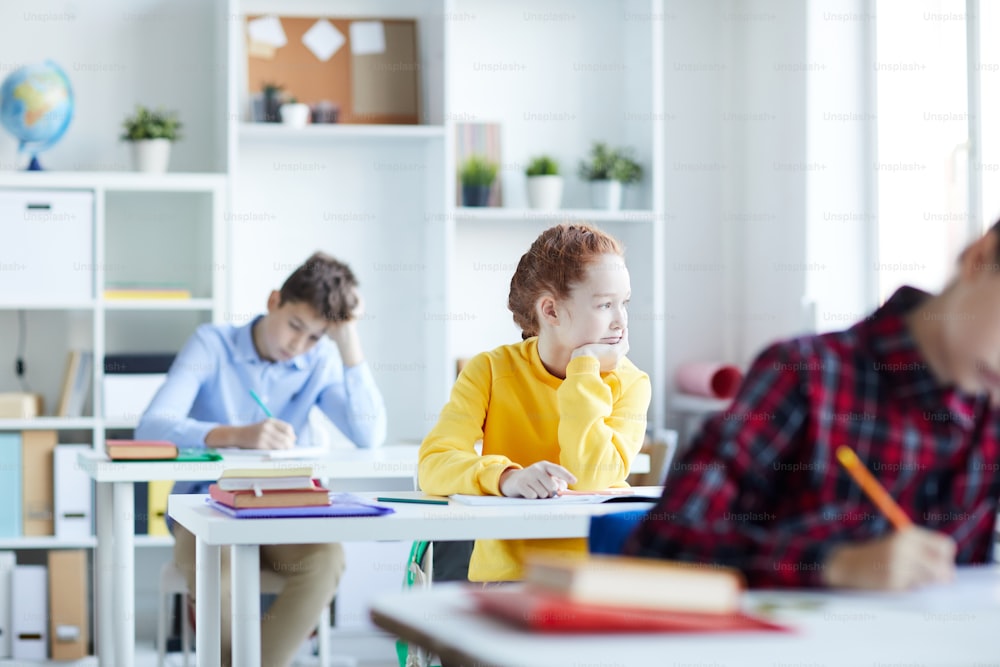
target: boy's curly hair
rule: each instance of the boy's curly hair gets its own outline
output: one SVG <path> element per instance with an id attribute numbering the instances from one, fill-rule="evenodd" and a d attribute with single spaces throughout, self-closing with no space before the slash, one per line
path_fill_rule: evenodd
<path id="1" fill-rule="evenodd" d="M 341 322 L 349 320 L 358 304 L 357 288 L 358 282 L 348 265 L 318 250 L 312 255 L 286 279 L 280 290 L 280 303 L 307 303 L 322 317 L 329 322 Z"/>

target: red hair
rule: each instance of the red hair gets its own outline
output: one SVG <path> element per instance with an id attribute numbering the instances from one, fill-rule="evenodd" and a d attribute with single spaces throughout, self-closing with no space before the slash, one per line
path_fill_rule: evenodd
<path id="1" fill-rule="evenodd" d="M 522 338 L 526 339 L 539 334 L 539 327 L 535 307 L 538 298 L 548 293 L 559 299 L 568 298 L 571 288 L 584 280 L 587 267 L 602 256 L 609 254 L 624 256 L 623 247 L 618 240 L 598 229 L 585 224 L 562 224 L 549 228 L 540 234 L 521 258 L 511 280 L 507 307 L 513 314 L 514 321 L 522 330 Z"/>

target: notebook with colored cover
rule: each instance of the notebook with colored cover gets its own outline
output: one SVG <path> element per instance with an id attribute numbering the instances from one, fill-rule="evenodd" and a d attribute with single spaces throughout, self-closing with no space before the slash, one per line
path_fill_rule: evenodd
<path id="1" fill-rule="evenodd" d="M 539 591 L 517 588 L 509 589 L 473 589 L 469 591 L 482 611 L 532 631 L 558 633 L 666 632 L 687 633 L 752 631 L 789 631 L 790 628 L 742 612 L 717 614 L 628 608 L 601 604 L 575 602 L 560 596 Z"/>
<path id="2" fill-rule="evenodd" d="M 315 483 L 313 488 L 305 489 L 279 490 L 262 490 L 259 496 L 253 490 L 231 491 L 225 491 L 215 484 L 209 486 L 209 494 L 212 499 L 227 506 L 241 509 L 248 508 L 294 507 L 309 506 L 325 506 L 330 504 L 329 491 Z"/>
<path id="3" fill-rule="evenodd" d="M 205 502 L 214 509 L 234 518 L 288 518 L 311 517 L 350 517 L 377 516 L 395 513 L 392 508 L 369 502 L 353 494 L 345 493 L 330 494 L 331 501 L 330 505 L 318 506 L 252 508 L 231 508 L 208 497 Z"/>

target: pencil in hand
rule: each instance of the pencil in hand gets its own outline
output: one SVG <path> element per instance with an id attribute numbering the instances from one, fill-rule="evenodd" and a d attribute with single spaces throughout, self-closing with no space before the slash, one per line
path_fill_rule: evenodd
<path id="1" fill-rule="evenodd" d="M 913 525 L 911 520 L 884 488 L 869 471 L 849 447 L 841 445 L 836 450 L 836 457 L 848 473 L 876 506 L 891 523 L 897 531 L 907 529 Z"/>
<path id="2" fill-rule="evenodd" d="M 257 394 L 256 392 L 251 389 L 249 392 L 253 400 L 257 403 L 264 413 L 268 418 L 274 418 L 272 413 L 263 401 Z"/>

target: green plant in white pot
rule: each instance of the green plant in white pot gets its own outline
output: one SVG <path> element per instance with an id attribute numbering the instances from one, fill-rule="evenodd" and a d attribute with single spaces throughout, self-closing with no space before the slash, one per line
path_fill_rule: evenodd
<path id="1" fill-rule="evenodd" d="M 643 173 L 641 165 L 632 158 L 631 149 L 613 148 L 602 142 L 594 142 L 587 158 L 580 161 L 578 173 L 581 179 L 590 182 L 592 208 L 606 210 L 617 210 L 621 209 L 622 193 L 622 186 L 640 182 Z"/>
<path id="2" fill-rule="evenodd" d="M 152 110 L 137 104 L 135 114 L 127 117 L 123 122 L 124 133 L 120 138 L 131 143 L 133 164 L 137 171 L 149 173 L 166 173 L 169 162 L 171 144 L 180 138 L 179 130 L 183 124 L 177 119 L 176 113 L 159 110 Z"/>
<path id="3" fill-rule="evenodd" d="M 559 172 L 559 164 L 555 159 L 547 155 L 540 155 L 531 159 L 526 169 L 527 185 L 527 195 L 530 208 L 542 210 L 555 210 L 560 208 L 563 189 L 563 179 Z"/>

